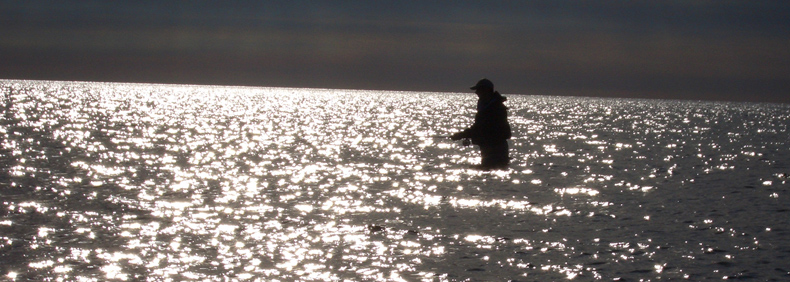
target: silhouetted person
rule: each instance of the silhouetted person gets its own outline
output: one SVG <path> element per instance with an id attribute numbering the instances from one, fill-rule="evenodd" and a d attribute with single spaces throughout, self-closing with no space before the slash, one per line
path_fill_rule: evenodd
<path id="1" fill-rule="evenodd" d="M 476 85 L 470 88 L 478 95 L 477 112 L 475 115 L 474 123 L 471 127 L 451 136 L 451 140 L 458 140 L 466 138 L 471 139 L 471 143 L 480 147 L 482 160 L 480 168 L 485 170 L 496 169 L 507 169 L 509 162 L 509 155 L 507 139 L 511 139 L 511 129 L 507 119 L 507 109 L 503 103 L 507 99 L 498 92 L 494 90 L 494 84 L 489 79 L 481 79 Z"/>

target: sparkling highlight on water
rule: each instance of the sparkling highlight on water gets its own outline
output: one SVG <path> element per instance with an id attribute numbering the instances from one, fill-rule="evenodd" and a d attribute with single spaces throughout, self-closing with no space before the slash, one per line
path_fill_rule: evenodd
<path id="1" fill-rule="evenodd" d="M 473 94 L 304 89 L 0 80 L 2 116 L 0 130 L 0 277 L 12 281 L 46 280 L 83 281 L 487 281 L 638 280 L 787 279 L 790 271 L 779 258 L 790 254 L 787 208 L 790 105 L 506 95 L 514 137 L 510 140 L 512 163 L 509 170 L 487 172 L 473 169 L 480 161 L 476 150 L 442 138 L 471 125 L 475 103 Z"/>

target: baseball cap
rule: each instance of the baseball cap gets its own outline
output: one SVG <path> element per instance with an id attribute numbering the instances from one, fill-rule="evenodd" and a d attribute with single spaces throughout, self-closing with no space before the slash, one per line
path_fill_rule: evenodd
<path id="1" fill-rule="evenodd" d="M 485 78 L 479 80 L 475 86 L 470 87 L 470 89 L 475 90 L 479 88 L 485 88 L 492 89 L 493 91 L 494 86 L 492 82 L 489 80 Z"/>

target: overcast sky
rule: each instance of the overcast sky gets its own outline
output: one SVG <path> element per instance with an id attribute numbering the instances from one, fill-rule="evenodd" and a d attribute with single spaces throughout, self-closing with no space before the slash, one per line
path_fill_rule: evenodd
<path id="1" fill-rule="evenodd" d="M 667 0 L 657 1 L 196 1 L 27 1 L 0 1 L 0 78 L 242 85 L 464 92 L 482 76 L 491 79 L 503 94 L 563 95 L 779 102 L 790 103 L 790 1 Z"/>

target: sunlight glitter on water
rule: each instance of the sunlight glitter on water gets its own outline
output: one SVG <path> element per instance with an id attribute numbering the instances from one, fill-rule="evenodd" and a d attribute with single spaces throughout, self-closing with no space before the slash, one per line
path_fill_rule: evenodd
<path id="1" fill-rule="evenodd" d="M 787 128 L 790 112 L 785 106 L 523 96 L 507 95 L 515 136 L 510 142 L 513 161 L 510 170 L 487 172 L 471 169 L 479 160 L 476 150 L 441 138 L 471 125 L 474 109 L 474 94 L 130 84 L 3 81 L 2 197 L 0 249 L 4 262 L 1 275 L 14 280 L 114 280 L 143 281 L 181 280 L 284 281 L 457 281 L 516 280 L 709 279 L 727 277 L 783 278 L 782 266 L 768 259 L 786 253 L 787 218 L 782 200 L 787 190 Z"/>

